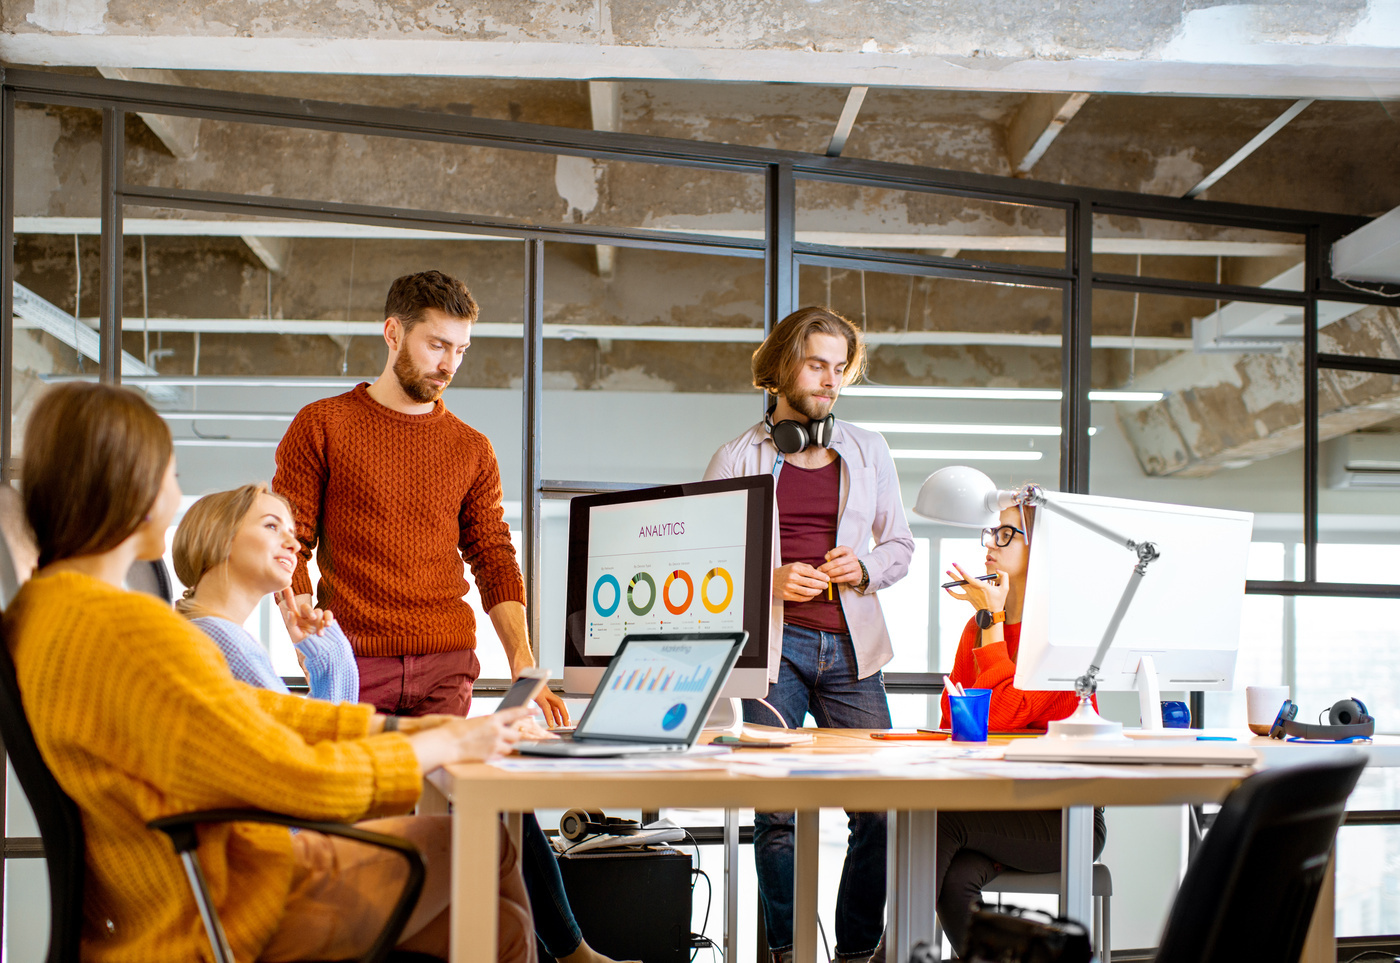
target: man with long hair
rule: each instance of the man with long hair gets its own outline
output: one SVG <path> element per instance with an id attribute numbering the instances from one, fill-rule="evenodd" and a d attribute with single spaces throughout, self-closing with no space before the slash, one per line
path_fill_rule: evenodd
<path id="1" fill-rule="evenodd" d="M 865 356 L 859 333 L 849 321 L 827 308 L 807 306 L 784 318 L 752 356 L 753 384 L 773 398 L 763 421 L 717 451 L 704 477 L 713 479 L 772 472 L 777 478 L 778 539 L 775 545 L 767 700 L 744 702 L 746 721 L 799 727 L 810 711 L 819 727 L 888 729 L 891 721 L 880 670 L 894 654 L 876 593 L 905 576 L 915 546 L 902 508 L 897 473 L 888 447 L 881 435 L 835 419 L 832 410 L 842 388 L 859 377 Z M 882 934 L 885 891 L 886 822 L 884 813 L 853 813 L 835 920 L 837 959 L 863 960 L 874 953 Z M 793 813 L 756 813 L 754 849 L 768 941 L 777 963 L 791 960 L 793 892 Z"/>

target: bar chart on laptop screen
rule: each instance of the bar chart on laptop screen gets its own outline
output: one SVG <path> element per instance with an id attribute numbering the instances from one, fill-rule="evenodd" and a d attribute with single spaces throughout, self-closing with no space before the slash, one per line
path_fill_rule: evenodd
<path id="1" fill-rule="evenodd" d="M 637 641 L 633 640 L 621 656 L 605 685 L 596 694 L 587 724 L 587 734 L 591 736 L 614 734 L 662 738 L 686 733 L 706 707 L 706 697 L 719 680 L 716 675 L 723 670 L 731 645 L 731 641 Z"/>
<path id="2" fill-rule="evenodd" d="M 589 519 L 585 655 L 612 656 L 625 634 L 676 631 L 738 631 L 743 629 L 745 538 L 748 495 L 744 491 L 712 493 L 592 508 Z M 699 691 L 705 680 L 654 677 L 622 680 L 634 685 L 667 686 L 676 691 Z"/>

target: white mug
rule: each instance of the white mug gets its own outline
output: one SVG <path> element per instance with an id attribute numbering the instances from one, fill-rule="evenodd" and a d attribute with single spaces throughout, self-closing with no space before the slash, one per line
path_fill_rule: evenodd
<path id="1" fill-rule="evenodd" d="M 1285 686 L 1246 686 L 1247 720 L 1249 729 L 1257 735 L 1267 735 L 1284 701 L 1289 700 L 1289 688 Z"/>

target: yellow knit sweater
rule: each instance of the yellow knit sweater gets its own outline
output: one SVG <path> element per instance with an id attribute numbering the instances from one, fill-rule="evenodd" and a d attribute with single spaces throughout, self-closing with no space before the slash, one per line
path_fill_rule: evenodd
<path id="1" fill-rule="evenodd" d="M 154 598 L 122 591 L 86 575 L 58 572 L 28 581 L 4 615 L 5 631 L 15 662 L 25 708 L 41 752 L 59 783 L 78 805 L 87 837 L 84 960 L 153 963 L 210 959 L 209 947 L 185 878 L 168 838 L 145 827 L 154 818 L 214 807 L 260 808 L 321 820 L 345 821 L 406 811 L 417 799 L 421 784 L 412 747 L 399 733 L 365 736 L 372 711 L 368 705 L 337 705 L 256 689 L 235 680 L 213 642 Z M 255 960 L 279 925 L 292 876 L 290 834 L 281 827 L 238 824 L 201 827 L 199 857 L 232 947 L 240 961 Z"/>

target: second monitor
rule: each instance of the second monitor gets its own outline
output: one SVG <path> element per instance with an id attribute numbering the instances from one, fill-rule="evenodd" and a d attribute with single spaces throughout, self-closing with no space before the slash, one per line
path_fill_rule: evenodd
<path id="1" fill-rule="evenodd" d="M 574 497 L 570 504 L 563 684 L 569 693 L 592 693 L 625 634 L 682 631 L 748 631 L 748 642 L 720 696 L 760 698 L 766 696 L 773 557 L 774 478 L 767 474 Z"/>

